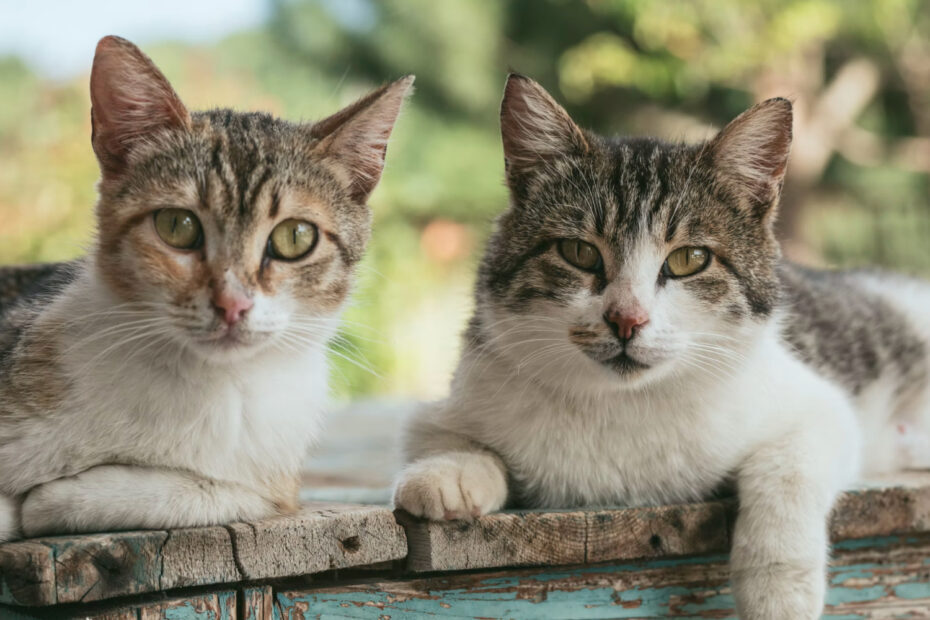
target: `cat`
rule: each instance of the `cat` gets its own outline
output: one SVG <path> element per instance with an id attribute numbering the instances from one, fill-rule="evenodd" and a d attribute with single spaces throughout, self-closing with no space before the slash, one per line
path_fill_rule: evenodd
<path id="1" fill-rule="evenodd" d="M 474 314 L 464 336 L 463 352 L 447 400 L 419 409 L 407 424 L 405 446 L 407 463 L 395 486 L 395 506 L 432 520 L 471 519 L 505 507 L 565 507 L 696 502 L 734 483 L 741 503 L 730 557 L 737 612 L 744 618 L 818 618 L 824 605 L 828 515 L 837 493 L 862 473 L 930 466 L 930 356 L 930 286 L 904 277 L 806 270 L 782 260 L 773 229 L 792 136 L 792 104 L 783 98 L 769 99 L 744 112 L 708 141 L 694 146 L 643 138 L 607 139 L 578 127 L 541 85 L 515 74 L 507 82 L 500 114 L 510 206 L 499 218 L 478 271 Z"/>
<path id="2" fill-rule="evenodd" d="M 110 35 L 98 42 L 91 75 L 92 144 L 101 169 L 96 238 L 90 255 L 68 263 L 0 273 L 0 507 L 0 538 L 116 529 L 196 526 L 262 518 L 296 511 L 299 467 L 318 431 L 327 394 L 327 342 L 334 334 L 371 230 L 367 199 L 382 174 L 388 138 L 414 77 L 408 76 L 378 89 L 334 115 L 313 124 L 293 124 L 262 113 L 241 113 L 226 109 L 189 113 L 161 72 L 134 44 Z"/>

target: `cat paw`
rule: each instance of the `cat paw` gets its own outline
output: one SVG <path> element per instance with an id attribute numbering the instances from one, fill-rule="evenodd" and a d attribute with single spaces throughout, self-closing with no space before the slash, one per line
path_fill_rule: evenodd
<path id="1" fill-rule="evenodd" d="M 4 495 L 0 495 L 0 543 L 19 538 L 20 537 L 19 514 L 19 507 L 17 501 Z"/>
<path id="2" fill-rule="evenodd" d="M 750 620 L 783 620 L 788 618 L 800 620 L 812 620 L 819 619 L 823 613 L 825 590 L 825 572 L 822 566 L 812 567 L 791 566 L 786 564 L 732 570 L 733 589 L 739 618 Z"/>
<path id="3" fill-rule="evenodd" d="M 395 506 L 419 517 L 434 520 L 469 520 L 500 509 L 506 501 L 507 491 L 505 475 L 497 461 L 491 456 L 486 454 L 461 452 L 429 457 L 413 463 L 404 470 L 396 486 L 394 498 Z"/>
<path id="4" fill-rule="evenodd" d="M 24 536 L 29 537 L 55 533 L 62 533 L 68 529 L 64 522 L 73 505 L 69 487 L 68 478 L 49 482 L 33 488 L 27 495 L 22 504 L 21 515 L 21 526 Z"/>

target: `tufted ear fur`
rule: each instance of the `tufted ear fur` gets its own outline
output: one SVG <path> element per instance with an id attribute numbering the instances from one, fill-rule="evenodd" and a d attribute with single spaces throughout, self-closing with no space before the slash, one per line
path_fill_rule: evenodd
<path id="1" fill-rule="evenodd" d="M 522 75 L 511 74 L 506 83 L 500 114 L 502 138 L 508 181 L 512 181 L 514 176 L 542 165 L 553 158 L 576 152 L 588 151 L 588 143 L 583 132 L 572 120 L 568 114 L 538 83 Z"/>
<path id="2" fill-rule="evenodd" d="M 150 136 L 165 129 L 190 127 L 190 115 L 165 77 L 148 57 L 129 41 L 115 36 L 107 36 L 100 40 L 97 46 L 91 74 L 90 91 L 92 106 L 92 143 L 105 179 L 117 176 L 125 169 L 130 151 Z"/>
<path id="3" fill-rule="evenodd" d="M 767 217 L 774 213 L 786 171 L 792 136 L 792 103 L 785 98 L 773 98 L 758 104 L 740 115 L 726 126 L 711 142 L 709 148 L 718 177 L 738 195 L 745 199 L 754 209 Z"/>
<path id="4" fill-rule="evenodd" d="M 330 158 L 350 176 L 352 198 L 358 202 L 365 203 L 379 180 L 383 169 L 388 141 L 404 100 L 409 95 L 415 76 L 409 75 L 382 87 L 329 117 L 312 125 L 311 135 L 320 141 L 318 149 L 325 157 Z"/>

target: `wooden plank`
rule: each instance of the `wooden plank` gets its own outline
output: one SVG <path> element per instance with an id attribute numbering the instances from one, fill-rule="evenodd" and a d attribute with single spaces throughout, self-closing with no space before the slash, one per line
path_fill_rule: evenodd
<path id="1" fill-rule="evenodd" d="M 550 617 L 595 618 L 685 617 L 692 618 L 735 618 L 725 555 L 714 556 L 640 561 L 621 564 L 577 567 L 557 570 L 531 569 L 433 576 L 419 579 L 386 581 L 308 590 L 289 590 L 277 592 L 276 605 L 279 618 L 330 617 L 377 618 L 385 617 L 530 618 Z M 838 544 L 830 569 L 826 617 L 851 618 L 929 617 L 930 613 L 930 582 L 927 578 L 927 559 L 930 555 L 930 534 L 917 537 L 886 537 Z"/>
<path id="2" fill-rule="evenodd" d="M 420 544 L 410 544 L 410 552 L 407 558 L 407 568 L 416 571 L 475 569 L 501 565 L 502 560 L 511 565 L 572 564 L 585 562 L 586 516 L 584 512 L 533 513 L 501 513 L 477 520 L 473 523 L 459 522 L 444 524 L 431 523 L 414 519 L 408 514 L 397 511 L 398 521 L 405 525 L 408 540 L 415 540 Z"/>
<path id="3" fill-rule="evenodd" d="M 157 590 L 162 590 L 199 585 L 236 582 L 242 578 L 236 566 L 231 536 L 226 527 L 208 527 L 171 530 L 167 532 L 167 538 L 161 548 L 162 566 Z"/>
<path id="4" fill-rule="evenodd" d="M 52 550 L 41 544 L 29 541 L 0 545 L 0 602 L 17 605 L 49 605 L 57 602 L 55 587 L 54 562 Z"/>
<path id="5" fill-rule="evenodd" d="M 590 563 L 641 558 L 675 556 L 706 553 L 720 553 L 729 551 L 728 513 L 733 510 L 733 506 L 718 502 L 594 512 L 587 514 L 587 552 L 586 561 Z"/>
<path id="6" fill-rule="evenodd" d="M 295 576 L 398 559 L 406 557 L 407 547 L 403 529 L 395 522 L 392 512 L 384 507 L 318 503 L 305 506 L 298 515 L 246 524 L 165 531 L 142 531 L 42 538 L 0 545 L 0 603 L 29 606 L 87 602 L 185 587 Z"/>
<path id="7" fill-rule="evenodd" d="M 138 620 L 237 620 L 236 591 L 221 591 L 218 592 L 179 598 L 141 605 L 134 608 L 138 615 Z M 87 616 L 88 620 L 101 620 L 106 617 L 105 613 L 98 616 Z"/>
<path id="8" fill-rule="evenodd" d="M 274 594 L 271 586 L 259 586 L 241 589 L 239 595 L 241 603 L 242 618 L 237 620 L 273 620 L 273 608 Z"/>
<path id="9" fill-rule="evenodd" d="M 484 516 L 472 522 L 428 523 L 398 511 L 398 518 L 405 528 L 410 549 L 407 566 L 410 570 L 424 572 L 519 566 L 547 566 L 720 552 L 727 552 L 736 509 L 735 499 L 676 506 L 603 509 L 575 512 L 510 511 Z M 930 531 L 930 473 L 909 472 L 865 484 L 842 495 L 834 512 L 831 531 L 833 541 Z"/>
<path id="10" fill-rule="evenodd" d="M 114 597 L 154 591 L 160 589 L 160 577 L 163 564 L 161 550 L 167 538 L 167 533 L 159 531 L 126 532 L 80 536 L 54 537 L 34 539 L 52 550 L 57 604 L 94 601 Z"/>
<path id="11" fill-rule="evenodd" d="M 385 507 L 342 504 L 309 504 L 302 507 L 299 515 L 252 523 L 232 524 L 227 528 L 232 536 L 237 565 L 243 577 L 249 580 L 288 577 L 405 558 L 407 554 L 406 538 L 402 527 L 396 522 L 392 513 Z"/>
<path id="12" fill-rule="evenodd" d="M 903 472 L 888 477 L 867 481 L 859 488 L 846 492 L 837 502 L 832 521 L 832 540 L 881 536 L 896 533 L 916 533 L 930 531 L 930 475 L 926 472 Z"/>

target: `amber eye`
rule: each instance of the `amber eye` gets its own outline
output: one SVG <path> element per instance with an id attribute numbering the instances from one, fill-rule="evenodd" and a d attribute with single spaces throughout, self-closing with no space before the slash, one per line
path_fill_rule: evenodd
<path id="1" fill-rule="evenodd" d="M 662 274 L 668 277 L 683 277 L 695 274 L 702 270 L 709 262 L 711 254 L 706 248 L 698 247 L 683 247 L 673 251 L 667 258 L 663 265 Z"/>
<path id="2" fill-rule="evenodd" d="M 586 242 L 575 239 L 563 239 L 558 242 L 558 248 L 559 252 L 566 261 L 578 268 L 587 271 L 597 271 L 602 265 L 602 261 L 600 253 L 595 246 Z"/>
<path id="3" fill-rule="evenodd" d="M 154 220 L 156 231 L 163 241 L 172 246 L 179 249 L 193 249 L 202 246 L 203 240 L 202 227 L 197 217 L 190 210 L 175 208 L 158 209 L 154 214 Z"/>
<path id="4" fill-rule="evenodd" d="M 271 258 L 286 260 L 296 260 L 309 253 L 316 244 L 318 234 L 316 226 L 308 222 L 294 219 L 289 219 L 279 224 L 273 229 L 268 242 L 268 253 Z"/>

